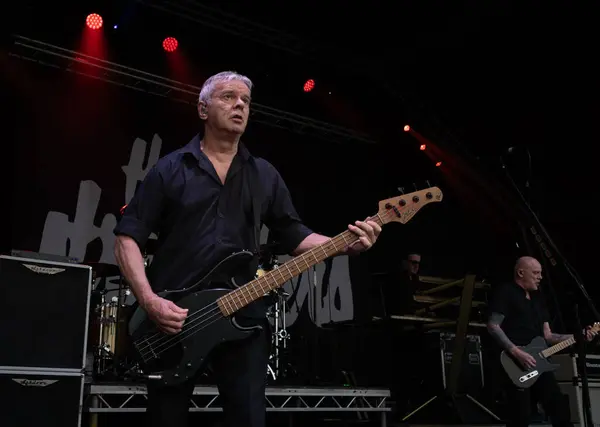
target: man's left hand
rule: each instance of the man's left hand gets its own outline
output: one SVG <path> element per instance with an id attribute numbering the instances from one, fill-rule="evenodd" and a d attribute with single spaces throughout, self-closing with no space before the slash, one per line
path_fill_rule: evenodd
<path id="1" fill-rule="evenodd" d="M 381 231 L 381 227 L 376 222 L 365 220 L 367 221 L 356 221 L 355 225 L 349 224 L 348 229 L 359 237 L 359 240 L 349 245 L 347 252 L 350 253 L 358 253 L 363 252 L 371 248 L 376 241 Z"/>
<path id="2" fill-rule="evenodd" d="M 592 341 L 596 335 L 596 332 L 594 332 L 590 329 L 593 327 L 589 326 L 585 328 L 583 332 L 585 337 L 586 341 Z"/>

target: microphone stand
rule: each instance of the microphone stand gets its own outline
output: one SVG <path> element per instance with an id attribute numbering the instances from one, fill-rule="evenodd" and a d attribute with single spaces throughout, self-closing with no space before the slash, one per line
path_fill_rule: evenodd
<path id="1" fill-rule="evenodd" d="M 591 409 L 591 403 L 589 393 L 589 389 L 586 364 L 585 339 L 583 328 L 580 319 L 578 304 L 574 303 L 574 312 L 576 323 L 576 331 L 574 335 L 577 343 L 577 351 L 579 362 L 579 369 L 581 377 L 582 392 L 582 400 L 583 420 L 579 420 L 587 427 L 590 426 L 594 426 Z"/>
<path id="2" fill-rule="evenodd" d="M 583 284 L 579 277 L 563 255 L 562 255 L 535 213 L 521 192 L 508 171 L 501 155 L 501 165 L 509 181 L 516 192 L 519 196 L 529 215 L 531 220 L 535 223 L 541 235 L 545 240 L 547 245 L 551 247 L 557 258 L 561 260 L 566 270 L 577 286 L 581 294 L 586 301 L 589 309 L 593 315 L 595 319 L 600 319 L 600 315 L 596 309 Z M 584 411 L 584 418 L 587 426 L 588 420 L 592 426 L 592 420 L 588 385 L 585 367 L 586 359 L 580 359 L 582 378 L 582 388 Z M 575 312 L 577 333 L 581 334 L 582 328 L 580 324 L 578 304 L 575 304 Z M 580 355 L 585 356 L 585 350 L 581 349 L 584 340 L 580 338 Z"/>

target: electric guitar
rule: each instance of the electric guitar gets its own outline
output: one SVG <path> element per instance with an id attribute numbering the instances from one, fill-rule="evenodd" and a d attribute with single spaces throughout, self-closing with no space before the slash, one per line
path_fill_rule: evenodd
<path id="1" fill-rule="evenodd" d="M 505 371 L 513 383 L 520 388 L 529 388 L 535 383 L 542 373 L 556 370 L 561 365 L 552 363 L 549 359 L 552 355 L 572 345 L 576 342 L 573 337 L 549 347 L 543 337 L 536 337 L 526 346 L 519 348 L 535 358 L 536 364 L 533 368 L 524 369 L 520 363 L 514 359 L 515 358 L 504 350 L 501 354 L 501 363 Z M 600 330 L 600 322 L 596 322 L 591 329 L 592 333 L 598 333 Z"/>
<path id="2" fill-rule="evenodd" d="M 246 265 L 253 260 L 253 253 L 246 251 L 234 253 L 220 262 L 196 284 L 186 289 L 162 292 L 157 295 L 174 302 L 180 307 L 188 309 L 188 315 L 180 332 L 173 335 L 165 334 L 158 329 L 140 306 L 135 309 L 129 321 L 128 329 L 132 344 L 133 357 L 142 373 L 147 379 L 155 381 L 157 385 L 171 385 L 183 382 L 197 374 L 214 348 L 225 342 L 243 339 L 260 327 L 242 327 L 236 320 L 236 312 L 269 292 L 278 288 L 297 275 L 337 253 L 359 239 L 355 234 L 348 230 L 297 256 L 243 285 L 236 287 L 231 272 L 241 265 Z M 442 201 L 443 196 L 441 190 L 435 186 L 426 189 L 380 201 L 378 213 L 369 219 L 382 226 L 391 222 L 407 223 L 421 208 L 430 203 Z M 215 290 L 215 284 L 222 287 Z"/>

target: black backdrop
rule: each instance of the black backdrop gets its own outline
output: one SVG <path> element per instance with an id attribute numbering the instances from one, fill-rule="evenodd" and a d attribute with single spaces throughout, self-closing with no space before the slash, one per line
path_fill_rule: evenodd
<path id="1" fill-rule="evenodd" d="M 143 151 L 137 155 L 137 178 L 141 178 L 152 156 L 151 145 L 161 140 L 160 156 L 185 144 L 200 128 L 194 106 L 139 92 L 82 76 L 36 65 L 13 58 L 5 59 L 5 84 L 12 104 L 9 126 L 13 139 L 3 148 L 11 166 L 12 194 L 6 198 L 5 211 L 11 218 L 3 231 L 9 237 L 3 241 L 3 253 L 13 249 L 48 252 L 78 257 L 82 260 L 113 262 L 110 235 L 120 209 L 127 201 L 128 176 L 131 195 L 133 174 L 125 172 L 135 144 Z M 443 203 L 427 206 L 406 225 L 391 224 L 386 227 L 376 247 L 369 253 L 351 260 L 354 293 L 355 315 L 369 317 L 367 296 L 373 274 L 387 271 L 404 251 L 421 251 L 424 256 L 424 272 L 441 276 L 460 277 L 468 270 L 489 274 L 494 272 L 496 258 L 481 262 L 502 243 L 491 231 L 482 232 L 481 223 L 472 221 L 477 215 L 463 210 L 453 197 L 452 189 L 446 186 L 438 169 L 412 147 L 388 144 L 374 145 L 331 143 L 323 139 L 311 139 L 263 124 L 251 123 L 244 140 L 254 154 L 265 157 L 278 168 L 289 186 L 297 209 L 307 224 L 316 231 L 329 235 L 344 231 L 347 223 L 376 213 L 378 200 L 397 195 L 397 186 L 424 185 L 426 180 L 441 187 L 445 196 Z M 79 207 L 92 204 L 89 219 L 76 218 Z M 97 208 L 93 211 L 92 190 L 96 190 Z M 48 243 L 42 248 L 44 234 Z"/>
<path id="2" fill-rule="evenodd" d="M 137 178 L 141 179 L 153 156 L 163 155 L 187 143 L 200 128 L 194 106 L 12 58 L 3 57 L 4 85 L 11 107 L 7 127 L 12 138 L 2 147 L 11 167 L 4 171 L 12 186 L 5 185 L 4 210 L 10 220 L 3 223 L 3 253 L 13 249 L 40 251 L 46 234 L 48 253 L 79 256 L 82 260 L 113 262 L 110 236 L 121 207 L 127 202 L 127 187 L 136 187 L 127 168 L 132 156 L 138 159 Z M 398 195 L 397 186 L 404 186 L 411 192 L 411 183 L 439 185 L 444 193 L 444 202 L 426 207 L 406 225 L 392 224 L 386 226 L 376 246 L 366 254 L 350 259 L 350 276 L 353 296 L 353 321 L 370 320 L 374 277 L 386 272 L 407 250 L 423 253 L 422 273 L 444 277 L 460 277 L 469 271 L 493 282 L 509 277 L 514 257 L 523 251 L 514 244 L 522 238 L 513 225 L 496 230 L 479 208 L 488 202 L 483 194 L 466 203 L 451 180 L 413 145 L 385 142 L 380 144 L 332 143 L 323 138 L 311 138 L 251 121 L 244 140 L 254 154 L 264 157 L 277 167 L 288 184 L 298 211 L 307 224 L 317 232 L 332 235 L 344 230 L 347 223 L 376 213 L 378 200 Z M 323 327 L 316 329 L 308 314 L 308 304 L 302 307 L 294 332 L 301 368 L 313 376 L 339 381 L 339 366 L 364 366 L 367 380 L 382 341 L 374 335 L 367 337 L 352 329 Z M 97 207 L 83 223 L 74 227 L 79 206 L 90 206 L 92 191 L 96 191 Z M 160 153 L 151 153 L 151 147 L 160 140 Z M 135 144 L 141 152 L 131 156 Z M 48 223 L 49 213 L 57 222 Z"/>

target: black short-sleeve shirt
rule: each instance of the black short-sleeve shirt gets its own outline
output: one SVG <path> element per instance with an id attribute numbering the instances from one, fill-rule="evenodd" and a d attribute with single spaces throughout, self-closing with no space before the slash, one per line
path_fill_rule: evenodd
<path id="1" fill-rule="evenodd" d="M 504 315 L 504 319 L 500 326 L 510 340 L 516 345 L 520 346 L 529 344 L 532 339 L 539 336 L 543 336 L 543 324 L 550 321 L 546 304 L 542 294 L 539 290 L 530 292 L 530 300 L 526 296 L 526 291 L 514 282 L 503 284 L 493 290 L 490 302 L 489 309 L 490 313 L 498 313 Z"/>
<path id="2" fill-rule="evenodd" d="M 114 231 L 115 235 L 126 235 L 132 237 L 143 250 L 152 231 L 158 235 L 157 249 L 146 273 L 153 290 L 182 289 L 194 284 L 215 265 L 233 252 L 256 249 L 252 197 L 248 183 L 251 171 L 250 162 L 256 162 L 254 170 L 258 172 L 258 182 L 262 190 L 260 210 L 261 220 L 278 239 L 284 251 L 291 252 L 313 231 L 303 225 L 294 207 L 287 187 L 277 170 L 264 159 L 253 157 L 241 142 L 238 147 L 238 152 L 232 162 L 224 184 L 220 181 L 212 164 L 200 147 L 200 138 L 197 134 L 186 146 L 163 157 L 152 167 L 136 191 Z M 251 317 L 264 316 L 264 305 L 255 302 L 240 312 Z M 256 272 L 249 271 L 248 280 Z"/>

